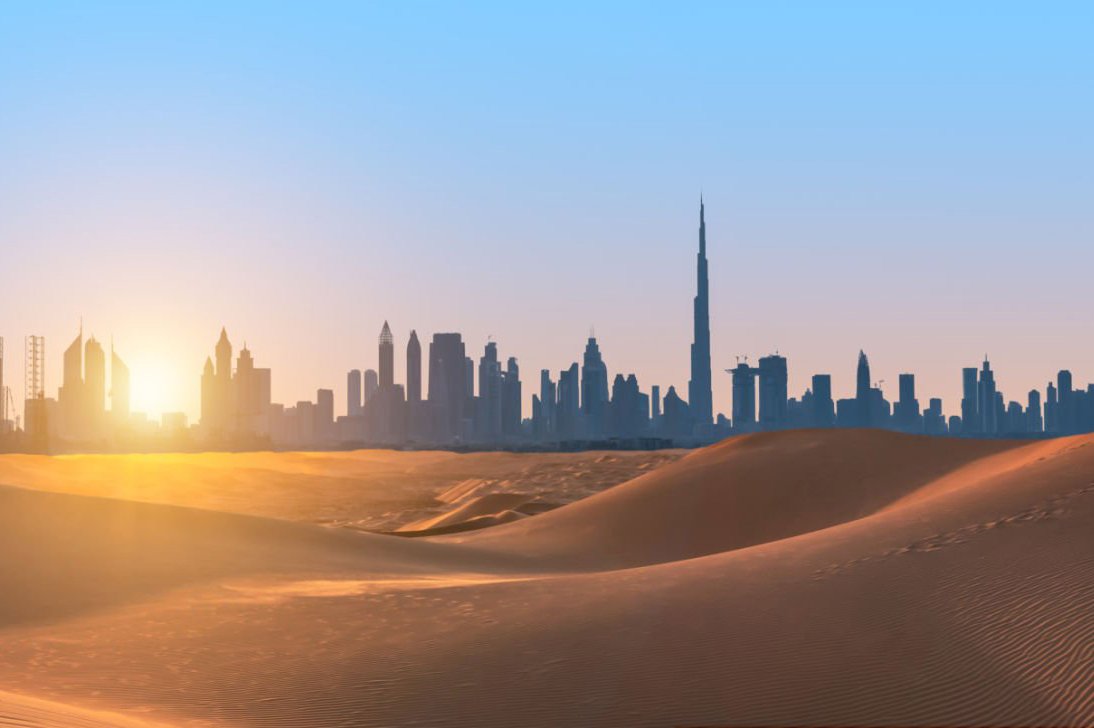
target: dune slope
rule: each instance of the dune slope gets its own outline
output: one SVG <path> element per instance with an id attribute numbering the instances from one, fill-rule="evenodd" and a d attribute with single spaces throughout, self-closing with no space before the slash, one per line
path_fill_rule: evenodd
<path id="1" fill-rule="evenodd" d="M 144 532 L 86 560 L 85 568 L 103 578 L 98 562 L 109 557 L 122 570 L 144 563 L 145 575 L 115 600 L 41 624 L 16 618 L 0 629 L 0 716 L 35 699 L 63 718 L 36 718 L 41 725 L 64 725 L 64 705 L 76 715 L 133 715 L 170 725 L 279 726 L 419 726 L 928 725 L 1092 725 L 1094 715 L 1094 435 L 1037 443 L 951 441 L 869 432 L 803 433 L 733 439 L 577 504 L 472 534 L 413 541 L 235 516 L 215 527 L 199 520 L 215 515 L 143 504 L 136 514 L 169 535 Z M 50 512 L 85 514 L 58 518 L 68 530 L 82 522 L 89 539 L 113 501 L 62 495 L 8 493 L 0 509 L 48 520 Z M 159 538 L 194 548 L 200 574 L 150 590 L 140 585 L 179 568 Z M 145 542 L 157 559 L 130 554 Z M 8 555 L 15 539 L 0 542 Z"/>
<path id="2" fill-rule="evenodd" d="M 523 553 L 576 566 L 623 567 L 677 560 L 750 546 L 824 528 L 868 515 L 969 462 L 1016 447 L 1021 443 L 1002 441 L 977 441 L 908 436 L 882 431 L 856 430 L 805 430 L 740 436 L 703 449 L 627 483 L 555 511 L 486 531 L 451 537 L 451 541 L 509 552 L 517 548 Z"/>

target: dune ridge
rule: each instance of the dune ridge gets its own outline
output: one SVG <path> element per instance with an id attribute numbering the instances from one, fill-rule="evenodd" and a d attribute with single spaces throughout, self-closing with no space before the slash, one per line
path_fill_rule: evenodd
<path id="1" fill-rule="evenodd" d="M 1094 435 L 1040 442 L 960 441 L 863 431 L 800 431 L 733 438 L 563 508 L 478 531 L 423 539 L 402 539 L 249 516 L 0 487 L 0 553 L 20 555 L 20 568 L 0 571 L 1 593 L 42 580 L 85 607 L 34 619 L 36 607 L 6 611 L 0 625 L 0 681 L 13 695 L 127 715 L 178 725 L 272 726 L 391 725 L 955 725 L 1085 726 L 1094 720 Z M 48 544 L 66 532 L 106 544 L 60 577 L 52 562 L 79 549 Z M 98 600 L 100 582 L 116 597 Z"/>

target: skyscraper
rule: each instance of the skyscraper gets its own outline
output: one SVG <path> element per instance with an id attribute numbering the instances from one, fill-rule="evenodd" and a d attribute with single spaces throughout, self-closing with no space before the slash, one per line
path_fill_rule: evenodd
<path id="1" fill-rule="evenodd" d="M 856 397 L 855 397 L 858 420 L 855 424 L 860 427 L 869 427 L 872 423 L 872 408 L 871 379 L 868 359 L 863 350 L 860 350 L 857 367 L 856 378 Z"/>
<path id="2" fill-rule="evenodd" d="M 813 409 L 811 415 L 811 425 L 818 427 L 831 427 L 835 422 L 835 405 L 832 397 L 831 374 L 815 374 L 812 379 Z"/>
<path id="3" fill-rule="evenodd" d="M 500 398 L 501 424 L 502 435 L 510 439 L 520 436 L 522 420 L 522 386 L 519 375 L 519 368 L 516 357 L 510 356 L 507 361 L 506 368 L 502 375 Z"/>
<path id="4" fill-rule="evenodd" d="M 739 362 L 735 368 L 729 371 L 732 376 L 732 424 L 739 431 L 746 431 L 756 426 L 756 393 L 755 380 L 756 370 L 745 362 Z"/>
<path id="5" fill-rule="evenodd" d="M 895 422 L 899 429 L 909 432 L 917 432 L 920 428 L 920 417 L 919 404 L 915 394 L 915 378 L 913 373 L 900 373 L 899 378 L 899 399 L 895 408 Z"/>
<path id="6" fill-rule="evenodd" d="M 578 364 L 574 361 L 568 369 L 560 371 L 557 387 L 558 397 L 556 415 L 557 431 L 560 439 L 574 439 L 578 434 L 579 405 L 580 395 L 579 370 Z"/>
<path id="7" fill-rule="evenodd" d="M 411 330 L 406 355 L 407 374 L 406 387 L 407 401 L 413 403 L 421 401 L 421 346 L 415 330 Z"/>
<path id="8" fill-rule="evenodd" d="M 316 406 L 312 412 L 314 420 L 314 436 L 321 441 L 328 441 L 334 437 L 334 401 L 333 390 L 327 389 L 317 389 Z"/>
<path id="9" fill-rule="evenodd" d="M 978 405 L 979 401 L 978 386 L 978 371 L 976 367 L 965 367 L 962 371 L 962 383 L 963 395 L 961 403 L 961 414 L 964 432 L 970 434 L 980 431 L 980 421 Z"/>
<path id="10" fill-rule="evenodd" d="M 1038 390 L 1034 389 L 1029 391 L 1028 396 L 1028 402 L 1026 414 L 1027 422 L 1027 431 L 1033 433 L 1040 433 L 1044 429 L 1043 424 L 1041 400 L 1041 396 Z"/>
<path id="11" fill-rule="evenodd" d="M 356 368 L 347 373 L 347 416 L 352 417 L 356 417 L 361 414 L 362 402 L 362 372 Z"/>
<path id="12" fill-rule="evenodd" d="M 584 353 L 581 380 L 581 408 L 588 434 L 592 436 L 602 435 L 606 423 L 607 405 L 609 398 L 607 370 L 595 336 L 589 336 Z"/>
<path id="13" fill-rule="evenodd" d="M 706 426 L 712 424 L 712 392 L 709 317 L 708 271 L 707 266 L 704 204 L 701 197 L 700 208 L 699 249 L 697 260 L 697 293 L 694 299 L 694 337 L 691 349 L 691 378 L 689 382 L 689 410 L 696 424 L 700 426 Z"/>
<path id="14" fill-rule="evenodd" d="M 989 362 L 985 356 L 980 375 L 978 386 L 979 392 L 978 410 L 980 417 L 980 432 L 987 434 L 996 434 L 998 430 L 997 404 L 996 402 L 997 396 L 994 374 L 991 370 Z"/>
<path id="15" fill-rule="evenodd" d="M 462 434 L 465 411 L 469 395 L 467 378 L 465 346 L 460 333 L 436 333 L 433 337 L 429 350 L 428 395 L 434 418 L 434 436 L 441 441 L 448 441 Z"/>
<path id="16" fill-rule="evenodd" d="M 476 436 L 483 441 L 494 441 L 500 436 L 502 427 L 502 372 L 495 342 L 490 341 L 485 345 L 484 353 L 479 362 L 478 375 L 478 397 L 476 401 Z"/>
<path id="17" fill-rule="evenodd" d="M 373 398 L 376 394 L 379 388 L 379 381 L 377 372 L 372 369 L 366 369 L 363 375 L 364 395 L 364 403 L 367 405 Z"/>
<path id="18" fill-rule="evenodd" d="M 759 418 L 761 426 L 765 429 L 776 429 L 787 426 L 787 399 L 788 381 L 787 362 L 786 358 L 776 354 L 760 358 L 757 370 L 759 381 Z"/>
<path id="19" fill-rule="evenodd" d="M 386 390 L 394 387 L 394 354 L 393 337 L 387 321 L 385 321 L 379 336 L 379 388 Z"/>
<path id="20" fill-rule="evenodd" d="M 1067 369 L 1058 371 L 1057 378 L 1057 391 L 1058 401 L 1056 413 L 1058 431 L 1063 434 L 1071 434 L 1077 432 L 1076 421 L 1076 405 L 1073 387 L 1072 373 Z"/>

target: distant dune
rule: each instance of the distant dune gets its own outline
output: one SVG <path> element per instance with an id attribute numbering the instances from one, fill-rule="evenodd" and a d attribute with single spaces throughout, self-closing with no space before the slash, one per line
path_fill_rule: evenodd
<path id="1" fill-rule="evenodd" d="M 432 519 L 481 496 L 515 492 L 530 500 L 547 493 L 554 503 L 567 503 L 611 487 L 683 456 L 680 450 L 521 454 L 505 452 L 404 452 L 385 450 L 363 450 L 348 452 L 258 452 L 236 453 L 42 456 L 30 455 L 0 455 L 0 483 L 52 491 L 194 507 L 371 531 L 390 531 L 411 522 Z"/>
<path id="2" fill-rule="evenodd" d="M 409 539 L 246 515 L 248 489 L 262 515 L 299 501 L 313 522 L 315 493 L 293 497 L 293 488 L 318 490 L 338 477 L 337 493 L 352 492 L 353 453 L 291 486 L 246 476 L 232 486 L 232 513 L 216 512 L 209 486 L 196 482 L 203 509 L 123 499 L 102 462 L 91 479 L 72 467 L 75 485 L 21 481 L 22 488 L 0 488 L 0 686 L 0 725 L 77 726 L 367 726 L 981 725 L 1094 726 L 1094 435 L 1040 442 L 971 441 L 833 430 L 745 435 L 690 454 L 577 503 L 473 532 Z M 462 470 L 430 487 L 431 499 L 452 491 L 449 509 L 419 518 L 413 529 L 446 527 L 552 500 L 544 478 L 528 489 L 515 474 L 499 489 Z M 307 456 L 266 454 L 271 471 L 303 467 Z M 179 456 L 185 476 L 201 480 L 202 456 Z M 27 467 L 0 457 L 0 476 Z M 539 455 L 521 455 L 527 473 L 537 472 Z M 38 463 L 36 478 L 48 480 L 50 464 Z M 140 477 L 118 472 L 139 493 Z"/>

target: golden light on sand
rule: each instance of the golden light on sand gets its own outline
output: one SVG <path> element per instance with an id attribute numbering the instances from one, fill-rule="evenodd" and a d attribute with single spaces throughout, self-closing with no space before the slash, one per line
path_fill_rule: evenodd
<path id="1" fill-rule="evenodd" d="M 1091 521 L 1094 516 L 1094 435 L 1031 442 L 917 437 L 872 430 L 829 430 L 748 434 L 694 452 L 478 453 L 369 451 L 316 453 L 269 452 L 154 455 L 0 456 L 0 553 L 12 555 L 0 571 L 0 715 L 21 725 L 114 727 L 392 725 L 480 726 L 637 725 L 1094 725 Z M 386 535 L 403 523 L 418 531 L 461 524 L 484 527 L 417 538 Z M 529 511 L 517 494 L 557 507 Z"/>

